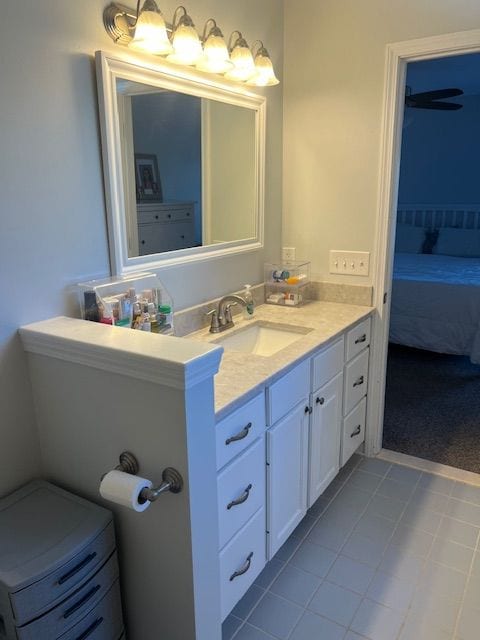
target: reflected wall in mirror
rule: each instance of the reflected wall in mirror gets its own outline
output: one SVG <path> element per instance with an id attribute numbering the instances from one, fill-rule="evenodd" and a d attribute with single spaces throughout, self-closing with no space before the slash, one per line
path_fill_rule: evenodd
<path id="1" fill-rule="evenodd" d="M 231 87 L 228 82 L 207 81 L 196 71 L 179 72 L 170 68 L 155 69 L 109 57 L 99 52 L 97 58 L 101 108 L 104 163 L 109 214 L 109 235 L 113 267 L 117 273 L 174 262 L 206 258 L 223 252 L 248 250 L 262 246 L 265 115 L 265 98 Z"/>

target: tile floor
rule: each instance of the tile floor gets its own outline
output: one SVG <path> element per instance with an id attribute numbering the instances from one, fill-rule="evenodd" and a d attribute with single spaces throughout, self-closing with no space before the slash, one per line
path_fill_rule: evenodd
<path id="1" fill-rule="evenodd" d="M 311 509 L 291 536 L 263 571 L 223 624 L 223 640 L 438 640 L 478 640 L 480 636 L 480 488 L 381 460 L 354 456 Z"/>

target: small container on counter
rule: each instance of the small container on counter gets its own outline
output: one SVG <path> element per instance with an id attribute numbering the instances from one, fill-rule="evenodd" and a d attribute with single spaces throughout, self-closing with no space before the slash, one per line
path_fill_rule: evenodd
<path id="1" fill-rule="evenodd" d="M 271 304 L 295 307 L 303 304 L 308 301 L 308 285 L 310 281 L 310 261 L 288 261 L 282 262 L 280 261 L 275 263 L 265 263 L 265 299 L 266 303 Z"/>
<path id="2" fill-rule="evenodd" d="M 79 284 L 81 314 L 84 319 L 114 326 L 170 335 L 174 335 L 173 301 L 168 291 L 155 274 L 148 272 L 139 272 L 125 276 L 121 276 L 91 281 Z"/>

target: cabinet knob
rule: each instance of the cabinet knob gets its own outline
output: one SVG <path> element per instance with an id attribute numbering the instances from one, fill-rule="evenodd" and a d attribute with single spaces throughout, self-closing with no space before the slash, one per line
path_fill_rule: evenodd
<path id="1" fill-rule="evenodd" d="M 141 244 L 144 245 L 145 244 L 145 240 L 141 240 Z"/>
<path id="2" fill-rule="evenodd" d="M 365 342 L 366 342 L 366 334 L 364 334 L 355 340 L 355 344 L 359 344 Z"/>
<path id="3" fill-rule="evenodd" d="M 364 376 L 362 375 L 353 383 L 353 387 L 361 386 L 364 382 Z"/>
<path id="4" fill-rule="evenodd" d="M 312 412 L 312 408 L 308 406 L 306 406 L 304 412 L 306 414 L 311 414 Z"/>
<path id="5" fill-rule="evenodd" d="M 361 425 L 358 425 L 355 430 L 351 433 L 350 437 L 352 438 L 360 434 L 361 432 Z"/>
<path id="6" fill-rule="evenodd" d="M 159 217 L 158 215 L 157 215 L 155 215 L 155 219 L 157 219 L 158 221 Z"/>
<path id="7" fill-rule="evenodd" d="M 186 237 L 183 235 L 180 236 L 182 240 L 183 239 Z"/>
<path id="8" fill-rule="evenodd" d="M 318 404 L 323 405 L 325 401 L 325 398 L 323 397 L 317 397 L 316 400 L 316 404 Z"/>
<path id="9" fill-rule="evenodd" d="M 171 219 L 170 218 L 172 217 L 171 214 L 167 214 L 167 218 Z"/>

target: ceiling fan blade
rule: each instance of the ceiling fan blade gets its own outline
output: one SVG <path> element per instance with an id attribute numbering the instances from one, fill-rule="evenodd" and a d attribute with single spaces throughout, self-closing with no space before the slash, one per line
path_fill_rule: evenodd
<path id="1" fill-rule="evenodd" d="M 463 95 L 463 90 L 456 88 L 445 88 L 445 89 L 429 91 L 420 93 L 410 94 L 408 97 L 416 101 L 429 101 L 443 99 Z"/>
<path id="2" fill-rule="evenodd" d="M 462 109 L 463 105 L 455 103 L 441 102 L 421 102 L 411 101 L 410 103 L 406 103 L 408 107 L 420 109 L 441 110 L 448 111 L 452 111 Z"/>

